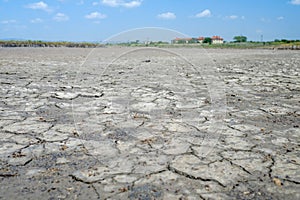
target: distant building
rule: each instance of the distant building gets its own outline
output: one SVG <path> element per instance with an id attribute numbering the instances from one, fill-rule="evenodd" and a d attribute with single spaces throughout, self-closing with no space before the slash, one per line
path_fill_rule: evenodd
<path id="1" fill-rule="evenodd" d="M 202 44 L 204 42 L 205 38 L 206 37 L 200 37 L 196 38 L 176 38 L 171 41 L 172 44 L 185 44 L 198 43 Z M 219 36 L 214 36 L 210 39 L 212 39 L 212 44 L 223 44 L 224 42 L 223 38 L 222 38 Z"/>
<path id="2" fill-rule="evenodd" d="M 198 37 L 197 39 L 199 44 L 200 42 L 202 44 L 205 38 L 203 37 Z"/>
<path id="3" fill-rule="evenodd" d="M 176 39 L 172 40 L 172 43 L 175 44 L 185 44 L 192 43 L 196 43 L 196 42 L 195 38 L 174 38 Z"/>
<path id="4" fill-rule="evenodd" d="M 223 44 L 224 43 L 224 39 L 219 36 L 214 36 L 210 39 L 212 39 L 212 44 Z"/>
<path id="5" fill-rule="evenodd" d="M 201 37 L 197 38 L 176 38 L 170 42 L 174 43 L 172 44 L 189 44 L 194 43 L 192 44 L 197 43 L 203 43 L 204 39 L 204 37 Z"/>

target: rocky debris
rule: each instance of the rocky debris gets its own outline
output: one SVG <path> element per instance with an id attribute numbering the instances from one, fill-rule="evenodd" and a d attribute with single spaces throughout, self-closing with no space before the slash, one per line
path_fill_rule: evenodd
<path id="1" fill-rule="evenodd" d="M 0 199 L 35 199 L 39 198 L 54 199 L 299 199 L 300 172 L 299 168 L 300 132 L 299 126 L 300 108 L 299 52 L 293 51 L 244 50 L 206 50 L 194 48 L 159 49 L 130 51 L 126 48 L 106 48 L 96 49 L 83 66 L 78 66 L 91 50 L 85 49 L 43 48 L 11 49 L 1 49 L 0 96 Z M 117 59 L 111 55 L 123 55 Z"/>
<path id="2" fill-rule="evenodd" d="M 163 197 L 163 192 L 162 192 L 160 187 L 159 186 L 149 185 L 144 185 L 140 186 L 137 186 L 132 188 L 129 195 L 129 199 L 159 199 Z"/>

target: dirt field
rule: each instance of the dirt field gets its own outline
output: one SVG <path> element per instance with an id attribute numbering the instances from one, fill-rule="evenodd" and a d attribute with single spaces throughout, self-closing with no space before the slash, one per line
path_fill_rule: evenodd
<path id="1" fill-rule="evenodd" d="M 0 199 L 199 199 L 300 199 L 300 51 L 260 50 L 233 50 L 186 48 L 129 48 L 110 47 L 97 49 L 67 48 L 0 48 L 0 80 L 1 84 L 0 107 Z"/>

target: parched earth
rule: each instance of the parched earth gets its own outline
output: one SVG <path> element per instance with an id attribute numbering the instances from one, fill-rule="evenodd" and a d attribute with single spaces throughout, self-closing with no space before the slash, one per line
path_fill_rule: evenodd
<path id="1" fill-rule="evenodd" d="M 1 85 L 0 110 L 0 199 L 199 199 L 300 199 L 300 51 L 256 50 L 232 50 L 189 48 L 128 48 L 111 47 L 94 49 L 58 48 L 0 48 L 0 79 Z"/>

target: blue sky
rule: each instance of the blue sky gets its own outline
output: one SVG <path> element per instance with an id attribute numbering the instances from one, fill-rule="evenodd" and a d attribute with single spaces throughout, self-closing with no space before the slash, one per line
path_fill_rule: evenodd
<path id="1" fill-rule="evenodd" d="M 50 0 L 0 0 L 0 39 L 12 38 L 38 40 L 92 41 L 102 41 L 117 33 L 127 30 L 145 27 L 158 27 L 175 30 L 186 34 L 193 37 L 219 35 L 227 41 L 233 40 L 234 35 L 244 35 L 248 37 L 248 40 L 259 41 L 263 35 L 263 40 L 286 39 L 300 39 L 300 0 Z"/>

